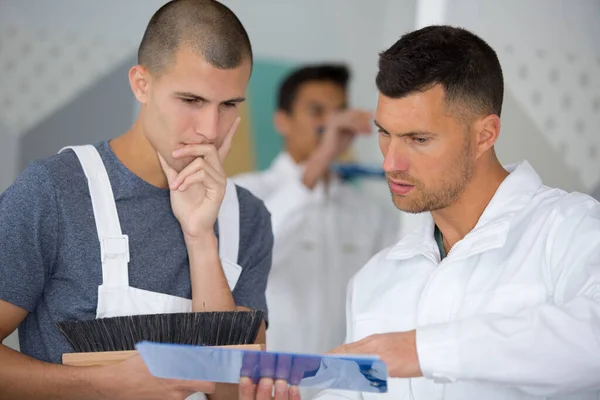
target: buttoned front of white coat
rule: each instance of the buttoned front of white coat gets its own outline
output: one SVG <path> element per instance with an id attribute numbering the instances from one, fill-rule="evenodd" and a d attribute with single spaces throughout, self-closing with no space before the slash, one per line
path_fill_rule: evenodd
<path id="1" fill-rule="evenodd" d="M 346 329 L 345 312 L 345 295 L 349 280 L 374 254 L 398 240 L 398 217 L 394 210 L 387 210 L 349 185 L 334 179 L 326 186 L 320 184 L 311 191 L 301 183 L 303 167 L 296 165 L 287 153 L 280 154 L 268 170 L 234 177 L 235 183 L 246 188 L 263 200 L 272 217 L 274 240 L 273 263 L 268 282 L 266 295 L 269 309 L 269 326 L 267 334 L 267 348 L 271 350 L 294 351 L 309 353 L 325 352 L 343 343 Z"/>
<path id="2" fill-rule="evenodd" d="M 430 216 L 424 225 L 401 240 L 398 244 L 379 253 L 351 280 L 347 299 L 348 325 L 347 342 L 354 342 L 372 334 L 416 330 L 417 351 L 424 377 L 413 379 L 390 379 L 388 393 L 379 395 L 344 392 L 323 392 L 318 399 L 346 399 L 485 400 L 529 400 L 538 399 L 583 400 L 600 399 L 600 205 L 589 196 L 545 187 L 529 163 L 523 162 L 506 168 L 511 172 L 499 188 L 472 231 L 456 244 L 442 262 L 433 234 L 434 224 Z"/>

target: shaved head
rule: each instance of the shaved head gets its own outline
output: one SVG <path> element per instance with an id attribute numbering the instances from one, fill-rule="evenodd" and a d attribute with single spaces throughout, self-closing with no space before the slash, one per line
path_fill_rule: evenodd
<path id="1" fill-rule="evenodd" d="M 240 21 L 231 10 L 224 5 L 214 0 L 172 0 L 160 8 L 152 17 L 147 27 L 138 51 L 138 64 L 146 68 L 154 75 L 159 75 L 169 68 L 174 62 L 177 51 L 183 47 L 190 49 L 214 67 L 222 69 L 230 69 L 238 67 L 245 60 L 252 61 L 252 51 L 250 41 L 246 31 Z"/>

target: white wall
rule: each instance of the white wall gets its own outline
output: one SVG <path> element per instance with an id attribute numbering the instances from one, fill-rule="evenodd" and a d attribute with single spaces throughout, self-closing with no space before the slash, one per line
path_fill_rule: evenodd
<path id="1" fill-rule="evenodd" d="M 113 67 L 126 59 L 141 36 L 133 30 L 136 18 L 129 25 L 125 14 L 120 12 L 128 2 L 107 1 L 92 7 L 85 7 L 84 3 L 65 0 L 48 3 L 41 0 L 12 0 L 3 3 L 0 15 L 0 36 L 3 40 L 0 49 L 0 58 L 3 62 L 0 67 L 0 120 L 17 136 L 34 127 L 76 97 L 78 93 L 88 88 L 100 79 Z M 114 11 L 115 17 L 110 17 L 107 11 Z M 111 29 L 117 23 L 120 29 Z M 144 15 L 142 10 L 135 15 Z"/>
<path id="2" fill-rule="evenodd" d="M 518 113 L 506 114 L 504 126 L 510 126 L 512 130 L 502 129 L 501 138 L 504 143 L 500 157 L 513 162 L 515 153 L 538 158 L 536 167 L 548 184 L 589 193 L 600 181 L 600 54 L 600 3 L 596 0 L 528 0 L 505 0 L 501 2 L 490 0 L 448 0 L 446 23 L 463 26 L 483 36 L 497 51 L 504 70 L 508 102 L 515 101 L 517 107 L 524 111 L 533 124 L 522 130 L 511 119 Z M 537 141 L 545 141 L 553 151 L 538 157 L 533 153 L 538 151 L 535 141 L 529 140 L 529 135 L 536 136 Z M 558 164 L 562 167 L 558 170 L 552 167 Z"/>
<path id="3" fill-rule="evenodd" d="M 16 173 L 16 164 L 12 162 L 12 155 L 16 153 L 17 143 L 16 137 L 0 122 L 0 193 L 4 191 L 12 182 Z M 10 336 L 3 342 L 8 346 L 18 350 L 18 338 L 16 332 Z M 0 279 L 4 279 L 1 276 Z"/>
<path id="4" fill-rule="evenodd" d="M 18 331 L 15 331 L 15 332 L 7 337 L 3 343 L 5 345 L 16 350 L 19 350 L 19 348 Z"/>
<path id="5" fill-rule="evenodd" d="M 16 154 L 17 146 L 17 137 L 11 132 L 7 126 L 0 121 L 0 193 L 4 191 L 13 181 L 16 174 L 16 165 L 13 161 L 14 154 Z"/>

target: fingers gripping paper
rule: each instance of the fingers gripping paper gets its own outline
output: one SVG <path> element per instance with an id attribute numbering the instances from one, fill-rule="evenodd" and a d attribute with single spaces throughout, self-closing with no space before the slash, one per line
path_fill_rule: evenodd
<path id="1" fill-rule="evenodd" d="M 251 377 L 255 383 L 262 377 L 286 380 L 292 385 L 322 389 L 334 389 L 364 392 L 383 393 L 387 392 L 387 384 L 388 374 L 386 365 L 379 358 L 362 356 L 314 355 L 218 348 L 199 346 L 141 342 L 136 345 L 138 351 L 152 375 L 163 378 L 210 381 L 224 383 L 238 383 L 241 377 Z"/>

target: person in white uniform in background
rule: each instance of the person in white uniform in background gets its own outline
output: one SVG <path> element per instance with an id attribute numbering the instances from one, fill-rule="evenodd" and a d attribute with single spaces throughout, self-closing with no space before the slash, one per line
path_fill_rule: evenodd
<path id="1" fill-rule="evenodd" d="M 398 219 L 350 183 L 340 180 L 331 170 L 332 165 L 351 145 L 357 134 L 368 134 L 373 130 L 371 114 L 365 111 L 347 108 L 349 71 L 345 65 L 320 64 L 304 66 L 292 71 L 280 84 L 274 121 L 277 131 L 283 136 L 285 147 L 267 170 L 234 176 L 233 180 L 263 200 L 271 214 L 275 242 L 272 267 L 267 286 L 267 300 L 270 316 L 267 346 L 269 350 L 292 351 L 315 353 L 326 351 L 342 342 L 345 334 L 345 311 L 344 300 L 347 284 L 352 275 L 377 252 L 398 239 Z"/>
<path id="2" fill-rule="evenodd" d="M 21 354 L 0 344 L 0 399 L 183 399 L 196 392 L 207 392 L 212 400 L 236 398 L 236 387 L 217 387 L 212 383 L 159 379 L 151 376 L 138 355 L 117 365 L 80 368 L 60 365 L 62 354 L 73 351 L 56 327 L 56 322 L 127 315 L 260 309 L 266 312 L 265 289 L 271 261 L 273 239 L 269 214 L 262 201 L 228 181 L 222 166 L 238 122 L 238 103 L 243 102 L 252 67 L 252 50 L 245 28 L 228 8 L 212 0 L 175 0 L 164 5 L 151 18 L 139 48 L 137 65 L 130 69 L 129 80 L 134 94 L 142 107 L 135 123 L 124 135 L 100 143 L 63 149 L 58 155 L 34 161 L 0 197 L 0 341 L 19 327 Z M 256 342 L 264 343 L 265 327 L 263 323 Z"/>
<path id="3" fill-rule="evenodd" d="M 346 345 L 333 349 L 331 353 L 379 355 L 388 366 L 391 376 L 388 393 L 323 392 L 318 399 L 525 400 L 541 399 L 584 400 L 600 399 L 600 203 L 588 196 L 545 186 L 528 161 L 503 167 L 495 154 L 494 145 L 499 137 L 504 85 L 501 66 L 494 50 L 481 38 L 463 29 L 446 26 L 431 26 L 406 34 L 380 56 L 376 82 L 380 93 L 376 114 L 381 152 L 393 200 L 398 209 L 413 213 L 424 213 L 428 221 L 394 245 L 375 255 L 350 283 L 347 301 L 348 323 Z M 250 380 L 242 379 L 240 399 L 269 399 L 272 380 L 262 379 L 257 394 Z M 298 390 L 277 381 L 275 399 L 298 398 Z"/>

